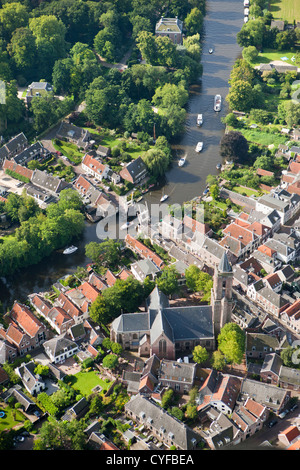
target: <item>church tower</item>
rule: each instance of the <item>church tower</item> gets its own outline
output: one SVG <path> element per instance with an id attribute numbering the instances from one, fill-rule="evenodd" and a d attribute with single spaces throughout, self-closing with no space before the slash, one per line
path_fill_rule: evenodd
<path id="1" fill-rule="evenodd" d="M 232 292 L 233 274 L 232 267 L 225 252 L 224 253 L 214 274 L 214 284 L 212 290 L 211 301 L 213 321 L 215 339 L 216 339 L 222 328 L 226 323 L 231 322 L 232 302 Z"/>

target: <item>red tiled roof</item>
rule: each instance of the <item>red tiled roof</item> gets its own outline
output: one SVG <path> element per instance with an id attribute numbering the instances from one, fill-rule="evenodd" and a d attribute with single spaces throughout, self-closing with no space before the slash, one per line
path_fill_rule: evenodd
<path id="1" fill-rule="evenodd" d="M 265 170 L 260 168 L 258 168 L 256 172 L 258 174 L 256 175 L 263 176 L 274 176 L 274 173 L 270 171 Z"/>
<path id="2" fill-rule="evenodd" d="M 300 436 L 300 431 L 297 426 L 293 425 L 291 425 L 286 429 L 280 433 L 280 434 L 285 436 L 289 442 L 292 442 L 295 438 Z"/>
<path id="3" fill-rule="evenodd" d="M 100 177 L 106 168 L 106 164 L 105 166 L 103 163 L 96 159 L 91 155 L 90 155 L 87 153 L 84 157 L 82 164 L 83 164 L 89 167 L 92 171 L 97 173 Z"/>
<path id="4" fill-rule="evenodd" d="M 28 307 L 17 302 L 16 301 L 10 313 L 10 318 L 14 320 L 22 329 L 24 331 L 32 338 L 38 333 L 40 329 L 45 327 L 43 325 Z"/>
<path id="5" fill-rule="evenodd" d="M 143 258 L 147 258 L 151 259 L 156 266 L 160 268 L 164 264 L 162 259 L 151 250 L 147 247 L 141 242 L 133 237 L 129 234 L 127 234 L 125 239 L 126 243 L 140 254 Z"/>
<path id="6" fill-rule="evenodd" d="M 72 303 L 68 297 L 63 293 L 60 293 L 60 294 L 57 300 L 61 306 L 68 314 L 74 318 L 74 317 L 78 317 L 83 314 L 82 313 L 80 309 Z"/>
<path id="7" fill-rule="evenodd" d="M 89 282 L 85 281 L 78 287 L 78 290 L 85 296 L 88 301 L 93 302 L 95 301 L 99 294 L 98 290 L 93 287 Z"/>
<path id="8" fill-rule="evenodd" d="M 264 245 L 260 245 L 257 249 L 261 252 L 265 254 L 270 257 L 272 257 L 276 252 L 276 251 Z"/>
<path id="9" fill-rule="evenodd" d="M 224 233 L 229 235 L 233 238 L 239 240 L 246 246 L 257 238 L 257 237 L 254 233 L 249 230 L 234 223 L 232 223 L 226 227 L 223 231 Z"/>
<path id="10" fill-rule="evenodd" d="M 18 174 L 23 176 L 31 180 L 33 173 L 33 171 L 23 166 L 19 165 L 14 162 L 9 160 L 5 160 L 3 164 L 3 170 L 8 169 L 17 173 Z"/>
<path id="11" fill-rule="evenodd" d="M 300 172 L 300 163 L 293 161 L 292 161 L 289 166 L 288 171 L 295 174 L 299 174 Z"/>
<path id="12" fill-rule="evenodd" d="M 244 405 L 246 409 L 248 409 L 251 413 L 257 417 L 261 417 L 265 409 L 265 407 L 259 403 L 255 401 L 250 398 L 248 398 Z"/>

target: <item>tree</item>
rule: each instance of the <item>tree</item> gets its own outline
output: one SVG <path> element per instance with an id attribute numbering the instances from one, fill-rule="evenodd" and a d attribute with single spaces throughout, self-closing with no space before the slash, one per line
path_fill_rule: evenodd
<path id="1" fill-rule="evenodd" d="M 70 188 L 71 189 L 65 189 L 60 192 L 58 201 L 58 205 L 59 209 L 63 212 L 67 209 L 72 209 L 79 210 L 81 209 L 83 205 L 82 200 L 80 196 L 77 191 Z"/>
<path id="2" fill-rule="evenodd" d="M 107 354 L 109 355 L 105 356 L 102 363 L 103 367 L 110 369 L 114 369 L 118 363 L 118 356 L 115 354 Z"/>
<path id="3" fill-rule="evenodd" d="M 155 37 L 153 33 L 151 32 L 146 31 L 142 31 L 138 34 L 136 42 L 137 46 L 139 49 L 143 58 L 148 64 L 155 65 L 157 64 L 157 56 L 156 58 L 157 53 Z"/>
<path id="4" fill-rule="evenodd" d="M 249 148 L 248 143 L 244 136 L 239 132 L 235 131 L 231 131 L 223 135 L 221 141 L 220 148 L 220 152 L 221 156 L 231 161 L 242 163 L 246 161 L 248 157 L 248 152 Z"/>
<path id="5" fill-rule="evenodd" d="M 162 269 L 161 275 L 158 277 L 157 281 L 157 285 L 160 290 L 167 295 L 171 295 L 177 291 L 178 291 L 179 287 L 178 280 L 179 275 L 174 266 L 166 266 L 166 267 Z"/>
<path id="6" fill-rule="evenodd" d="M 199 345 L 196 345 L 193 351 L 193 359 L 196 363 L 201 364 L 202 364 L 208 360 L 209 355 L 206 349 L 203 347 Z"/>
<path id="7" fill-rule="evenodd" d="M 188 100 L 188 92 L 186 88 L 181 84 L 177 85 L 169 83 L 168 83 L 155 89 L 155 93 L 152 99 L 153 105 L 164 108 L 169 108 L 173 104 L 181 107 L 185 106 Z"/>
<path id="8" fill-rule="evenodd" d="M 197 8 L 195 7 L 188 13 L 185 19 L 185 28 L 186 26 L 188 36 L 192 36 L 196 34 L 201 32 L 203 23 L 203 15 L 201 11 Z"/>
<path id="9" fill-rule="evenodd" d="M 150 173 L 156 178 L 164 175 L 170 163 L 168 155 L 166 155 L 163 151 L 158 148 L 153 148 L 149 149 L 144 155 L 143 159 Z"/>
<path id="10" fill-rule="evenodd" d="M 112 239 L 108 239 L 100 243 L 95 242 L 91 242 L 85 246 L 85 250 L 86 256 L 91 259 L 98 266 L 105 266 L 106 268 L 113 269 L 117 268 L 121 260 L 122 253 L 121 252 L 121 243 L 116 241 Z"/>
<path id="11" fill-rule="evenodd" d="M 10 82 L 11 83 L 5 82 L 5 103 L 0 104 L 0 122 L 3 121 L 5 130 L 12 124 L 18 123 L 25 115 L 25 106 L 23 101 L 18 98 L 18 91 L 15 80 Z"/>
<path id="12" fill-rule="evenodd" d="M 250 110 L 255 105 L 255 95 L 253 92 L 253 88 L 250 83 L 243 80 L 236 80 L 232 85 L 229 90 L 229 94 L 225 97 L 229 104 L 230 109 L 245 112 Z"/>
<path id="13" fill-rule="evenodd" d="M 245 334 L 241 328 L 235 323 L 228 323 L 223 326 L 218 337 L 218 347 L 222 354 L 223 353 L 227 361 L 231 363 L 240 364 L 242 361 L 245 350 Z"/>
<path id="14" fill-rule="evenodd" d="M 263 18 L 259 18 L 254 20 L 250 20 L 242 26 L 241 30 L 237 34 L 237 43 L 242 47 L 255 46 L 258 50 L 262 47 L 264 35 L 266 30 L 266 27 Z"/>
<path id="15" fill-rule="evenodd" d="M 210 193 L 213 199 L 214 200 L 215 200 L 219 197 L 220 191 L 220 189 L 218 185 L 217 184 L 213 184 L 215 185 L 210 186 Z"/>
<path id="16" fill-rule="evenodd" d="M 243 59 L 244 59 L 248 62 L 255 62 L 258 56 L 258 51 L 256 47 L 254 46 L 247 46 L 249 47 L 245 47 L 242 52 Z"/>
<path id="17" fill-rule="evenodd" d="M 37 52 L 36 48 L 35 39 L 32 33 L 28 27 L 23 27 L 15 30 L 12 35 L 11 40 L 7 47 L 8 51 L 16 69 L 27 77 L 31 77 L 33 73 L 33 70 L 36 65 L 36 56 Z"/>
<path id="18" fill-rule="evenodd" d="M 13 32 L 18 28 L 24 27 L 28 25 L 29 16 L 28 11 L 26 6 L 18 2 L 14 2 L 10 3 L 5 3 L 0 10 L 0 22 L 3 29 L 3 32 L 6 39 L 10 39 Z"/>
<path id="19" fill-rule="evenodd" d="M 217 370 L 223 370 L 225 366 L 226 362 L 225 363 L 225 358 L 221 351 L 217 350 L 213 352 L 212 359 L 212 367 Z"/>

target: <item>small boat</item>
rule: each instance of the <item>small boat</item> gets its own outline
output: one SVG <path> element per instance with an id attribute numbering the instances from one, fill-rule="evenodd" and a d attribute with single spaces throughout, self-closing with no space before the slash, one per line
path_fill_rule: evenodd
<path id="1" fill-rule="evenodd" d="M 165 194 L 165 195 L 162 196 L 160 200 L 160 202 L 163 202 L 168 199 L 169 196 Z"/>
<path id="2" fill-rule="evenodd" d="M 214 110 L 217 112 L 221 110 L 221 95 L 217 94 L 216 96 L 215 94 L 214 103 Z"/>
<path id="3" fill-rule="evenodd" d="M 203 148 L 203 142 L 198 142 L 195 150 L 197 151 L 195 152 L 201 152 L 201 151 Z"/>
<path id="4" fill-rule="evenodd" d="M 121 230 L 125 230 L 134 224 L 132 223 L 134 222 L 127 222 L 123 224 L 120 228 Z"/>
<path id="5" fill-rule="evenodd" d="M 210 189 L 206 188 L 203 193 L 203 195 L 205 195 L 209 193 L 209 190 Z"/>
<path id="6" fill-rule="evenodd" d="M 202 114 L 198 114 L 197 119 L 197 126 L 201 126 L 203 123 L 203 118 Z"/>
<path id="7" fill-rule="evenodd" d="M 209 49 L 209 54 L 212 54 L 214 51 L 214 49 L 212 48 Z"/>
<path id="8" fill-rule="evenodd" d="M 181 167 L 185 164 L 185 162 L 186 158 L 184 157 L 182 157 L 178 162 L 178 166 Z"/>
<path id="9" fill-rule="evenodd" d="M 247 23 L 249 19 L 248 16 L 244 16 L 244 23 Z"/>
<path id="10" fill-rule="evenodd" d="M 78 247 L 77 247 L 73 245 L 67 248 L 63 251 L 63 254 L 69 254 L 73 253 L 78 250 Z"/>
<path id="11" fill-rule="evenodd" d="M 218 170 L 222 168 L 221 162 L 220 164 L 219 162 L 216 166 L 216 170 L 217 168 Z"/>

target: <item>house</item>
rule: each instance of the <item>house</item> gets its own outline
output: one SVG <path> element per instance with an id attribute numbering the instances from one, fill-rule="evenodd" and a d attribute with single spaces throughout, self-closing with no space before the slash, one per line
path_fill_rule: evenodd
<path id="1" fill-rule="evenodd" d="M 5 159 L 3 163 L 3 169 L 4 171 L 9 170 L 15 173 L 20 176 L 24 177 L 28 179 L 28 183 L 30 181 L 32 177 L 34 172 L 28 168 L 24 166 L 20 165 L 16 163 L 12 160 Z"/>
<path id="2" fill-rule="evenodd" d="M 155 35 L 162 37 L 169 37 L 172 42 L 177 45 L 181 45 L 183 36 L 183 22 L 176 17 L 174 18 L 161 17 L 159 21 L 156 23 L 155 30 Z"/>
<path id="3" fill-rule="evenodd" d="M 121 178 L 126 181 L 133 184 L 134 185 L 141 183 L 147 176 L 148 178 L 148 171 L 147 167 L 141 157 L 138 157 L 130 162 L 126 164 L 126 165 L 119 173 Z"/>
<path id="4" fill-rule="evenodd" d="M 36 367 L 35 361 L 31 361 L 27 363 L 24 363 L 20 366 L 15 369 L 15 373 L 20 377 L 24 386 L 28 392 L 32 395 L 38 394 L 45 389 L 45 382 L 41 378 L 41 377 L 34 372 Z"/>
<path id="5" fill-rule="evenodd" d="M 288 328 L 293 330 L 297 333 L 299 333 L 300 331 L 300 299 L 296 299 L 292 304 L 288 305 L 286 309 L 282 312 L 280 317 L 283 323 L 285 323 L 288 327 Z"/>
<path id="6" fill-rule="evenodd" d="M 14 156 L 21 152 L 23 150 L 28 146 L 28 142 L 27 138 L 24 134 L 23 132 L 22 132 L 12 138 L 5 144 L 0 148 L 0 164 L 4 164 L 3 163 L 5 159 L 10 159 Z"/>
<path id="7" fill-rule="evenodd" d="M 32 160 L 42 160 L 46 159 L 49 155 L 51 155 L 50 151 L 46 148 L 44 147 L 42 143 L 38 141 L 34 143 L 16 155 L 12 157 L 12 159 L 16 164 L 21 165 L 25 165 Z"/>
<path id="8" fill-rule="evenodd" d="M 236 424 L 223 413 L 211 406 L 207 405 L 203 410 L 199 412 L 199 418 L 205 430 L 201 430 L 199 434 L 209 447 L 212 450 L 222 450 L 228 446 L 237 445 L 241 440 L 242 432 Z"/>
<path id="9" fill-rule="evenodd" d="M 110 156 L 111 152 L 111 151 L 110 147 L 107 147 L 100 145 L 97 148 L 96 153 L 101 157 L 106 157 Z"/>
<path id="10" fill-rule="evenodd" d="M 249 397 L 244 404 L 236 407 L 233 413 L 231 418 L 233 422 L 237 425 L 242 432 L 241 437 L 241 441 L 245 440 L 257 432 L 262 429 L 263 426 L 269 415 L 269 412 L 266 407 L 256 402 Z"/>
<path id="11" fill-rule="evenodd" d="M 18 350 L 16 346 L 11 342 L 6 339 L 6 332 L 5 330 L 1 328 L 0 331 L 0 364 L 3 364 L 7 362 L 13 362 L 16 358 L 18 354 Z"/>
<path id="12" fill-rule="evenodd" d="M 42 171 L 36 168 L 33 173 L 31 178 L 31 182 L 33 185 L 46 191 L 53 196 L 58 196 L 61 191 L 71 186 L 68 183 L 57 177 L 50 175 L 46 171 Z"/>
<path id="13" fill-rule="evenodd" d="M 193 363 L 178 362 L 162 359 L 158 370 L 157 380 L 159 384 L 163 387 L 170 388 L 177 392 L 181 394 L 188 394 L 190 390 L 194 387 L 196 378 L 197 364 Z"/>
<path id="14" fill-rule="evenodd" d="M 278 293 L 281 292 L 282 288 L 282 281 L 279 276 L 277 272 L 269 274 L 263 278 L 263 282 L 265 286 L 269 288 Z"/>
<path id="15" fill-rule="evenodd" d="M 271 23 L 271 29 L 275 28 L 279 30 L 280 31 L 284 31 L 285 27 L 285 21 L 281 20 L 272 20 Z"/>
<path id="16" fill-rule="evenodd" d="M 292 132 L 292 136 L 291 136 L 293 141 L 300 141 L 300 127 L 293 129 Z"/>
<path id="17" fill-rule="evenodd" d="M 63 362 L 68 358 L 73 356 L 78 351 L 78 347 L 76 343 L 68 339 L 63 335 L 59 335 L 45 342 L 43 345 L 45 352 L 52 362 L 56 363 Z"/>
<path id="18" fill-rule="evenodd" d="M 240 391 L 241 383 L 241 379 L 237 377 L 226 374 L 222 374 L 214 369 L 212 369 L 200 389 L 196 400 L 197 404 L 197 410 L 198 412 L 209 404 L 215 408 L 220 412 L 227 414 L 232 413 L 233 410 Z"/>
<path id="19" fill-rule="evenodd" d="M 77 323 L 81 321 L 82 321 L 83 315 L 83 313 L 80 308 L 77 307 L 65 294 L 61 292 L 56 300 L 56 305 L 62 307 L 64 310 L 66 312 L 72 317 L 76 324 Z"/>
<path id="20" fill-rule="evenodd" d="M 281 223 L 284 224 L 289 220 L 296 214 L 299 209 L 300 200 L 300 196 L 296 194 L 289 194 L 286 190 L 282 189 L 276 189 L 272 192 L 264 195 L 257 199 L 256 204 L 256 210 L 260 212 L 266 213 L 270 212 L 270 209 L 277 211 L 281 218 Z"/>
<path id="21" fill-rule="evenodd" d="M 104 451 L 116 451 L 121 450 L 103 434 L 96 431 L 93 431 L 89 437 L 88 442 L 93 448 Z"/>
<path id="22" fill-rule="evenodd" d="M 5 317 L 9 324 L 6 334 L 7 340 L 16 346 L 20 355 L 24 355 L 28 352 L 41 346 L 49 337 L 49 331 L 38 319 L 28 307 L 16 301 L 15 301 L 11 311 L 6 314 Z"/>
<path id="23" fill-rule="evenodd" d="M 85 150 L 90 146 L 90 141 L 93 139 L 89 131 L 82 128 L 78 127 L 73 124 L 70 124 L 64 121 L 62 121 L 60 126 L 55 136 L 59 139 L 65 140 L 69 142 L 74 143 L 77 147 L 82 148 Z"/>
<path id="24" fill-rule="evenodd" d="M 237 257 L 233 253 L 222 246 L 215 240 L 205 235 L 203 240 L 198 246 L 194 245 L 192 251 L 192 253 L 196 255 L 204 264 L 214 269 L 219 263 L 225 252 L 231 264 L 236 264 Z"/>
<path id="25" fill-rule="evenodd" d="M 154 263 L 157 268 L 162 269 L 164 264 L 163 260 L 153 251 L 150 249 L 140 241 L 133 237 L 129 234 L 127 234 L 125 238 L 125 242 L 127 247 L 142 258 L 145 259 L 149 259 Z"/>
<path id="26" fill-rule="evenodd" d="M 110 169 L 108 165 L 104 164 L 103 164 L 101 160 L 95 156 L 95 153 L 91 152 L 87 153 L 86 153 L 83 159 L 81 164 L 82 168 L 87 174 L 87 175 L 95 177 L 98 180 L 102 181 L 102 179 L 106 179 Z"/>
<path id="27" fill-rule="evenodd" d="M 28 87 L 25 98 L 25 101 L 27 105 L 28 106 L 33 98 L 43 96 L 54 91 L 52 85 L 47 82 L 43 82 L 41 81 L 39 82 L 32 82 Z"/>
<path id="28" fill-rule="evenodd" d="M 150 259 L 146 258 L 138 261 L 132 264 L 131 264 L 130 268 L 135 278 L 141 282 L 144 282 L 147 276 L 150 280 L 154 280 L 158 274 L 158 273 L 162 272 L 160 270 Z"/>
<path id="29" fill-rule="evenodd" d="M 47 319 L 47 320 L 52 327 L 56 330 L 58 334 L 63 334 L 67 332 L 74 324 L 75 323 L 73 319 L 63 308 L 59 307 L 54 307 L 48 312 Z"/>
<path id="30" fill-rule="evenodd" d="M 274 352 L 267 355 L 264 360 L 263 364 L 260 371 L 260 377 L 263 382 L 278 386 L 284 389 L 293 390 L 299 393 L 300 387 L 300 374 L 298 369 L 290 367 L 284 366 L 282 358 L 275 352 Z"/>
<path id="31" fill-rule="evenodd" d="M 87 412 L 89 408 L 89 402 L 85 399 L 87 398 L 83 397 L 74 405 L 70 407 L 62 417 L 62 421 L 67 421 L 71 422 L 75 419 L 79 419 L 84 416 Z"/>
<path id="32" fill-rule="evenodd" d="M 285 448 L 290 448 L 293 446 L 298 448 L 299 450 L 300 440 L 300 430 L 298 426 L 294 425 L 290 425 L 285 429 L 278 434 L 278 438 L 279 442 L 285 446 Z"/>
<path id="33" fill-rule="evenodd" d="M 255 359 L 259 359 L 264 358 L 269 354 L 273 352 L 277 352 L 280 351 L 280 343 L 279 339 L 275 336 L 262 333 L 258 333 L 246 332 L 246 354 L 247 358 Z"/>
<path id="34" fill-rule="evenodd" d="M 240 402 L 245 402 L 249 398 L 262 405 L 269 410 L 274 412 L 275 414 L 279 414 L 284 408 L 289 400 L 291 395 L 290 391 L 283 389 L 273 385 L 269 384 L 246 378 L 242 380 L 242 382 L 239 399 Z"/>
<path id="35" fill-rule="evenodd" d="M 128 418 L 136 422 L 140 425 L 144 425 L 146 429 L 151 430 L 151 432 L 159 441 L 164 443 L 168 447 L 174 446 L 179 450 L 190 450 L 195 449 L 201 438 L 198 433 L 195 432 L 185 424 L 175 418 L 162 408 L 149 399 L 139 394 L 132 397 L 125 405 L 125 412 Z"/>

